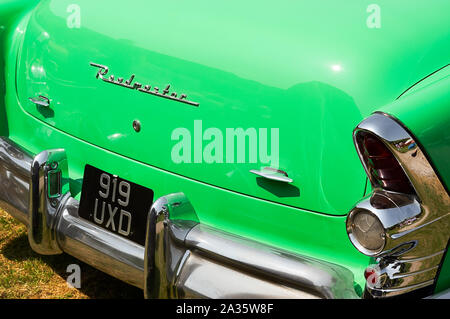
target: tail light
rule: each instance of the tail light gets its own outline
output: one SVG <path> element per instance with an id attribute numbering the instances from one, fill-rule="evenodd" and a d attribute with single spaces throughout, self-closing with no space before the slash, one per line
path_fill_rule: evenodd
<path id="1" fill-rule="evenodd" d="M 356 203 L 347 216 L 346 229 L 350 240 L 358 251 L 373 258 L 377 265 L 371 265 L 365 272 L 366 284 L 364 297 L 373 298 L 403 296 L 410 293 L 429 294 L 435 289 L 436 280 L 447 248 L 449 236 L 448 232 L 450 204 L 450 197 L 430 163 L 412 135 L 403 124 L 388 114 L 376 112 L 357 125 L 353 137 L 357 151 L 372 186 L 373 191 Z"/>
<path id="2" fill-rule="evenodd" d="M 375 188 L 381 188 L 387 191 L 391 191 L 408 194 L 413 194 L 415 193 L 414 189 L 404 171 L 393 154 L 381 140 L 371 133 L 363 131 L 358 131 L 355 138 L 358 150 L 370 180 Z"/>

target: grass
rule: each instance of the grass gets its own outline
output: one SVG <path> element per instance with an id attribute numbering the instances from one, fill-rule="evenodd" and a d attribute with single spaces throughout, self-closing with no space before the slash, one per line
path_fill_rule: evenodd
<path id="1" fill-rule="evenodd" d="M 143 298 L 142 290 L 124 283 L 66 254 L 47 256 L 40 255 L 34 252 L 28 244 L 27 231 L 25 226 L 8 215 L 4 210 L 0 209 L 0 298 L 31 299 L 88 299 L 93 298 L 97 299 L 114 298 Z M 66 273 L 67 266 L 71 264 L 78 264 L 81 269 L 81 289 L 70 288 L 65 280 L 70 273 Z"/>

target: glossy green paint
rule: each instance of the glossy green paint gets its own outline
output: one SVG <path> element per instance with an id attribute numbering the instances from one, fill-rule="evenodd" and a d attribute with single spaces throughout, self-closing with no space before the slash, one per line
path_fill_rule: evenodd
<path id="1" fill-rule="evenodd" d="M 254 27 L 263 21 L 256 15 L 256 21 L 246 21 L 251 25 L 236 25 L 237 16 L 232 1 L 215 14 L 202 15 L 200 10 L 206 3 L 176 3 L 176 10 L 168 4 L 157 4 L 158 11 L 149 9 L 156 7 L 147 1 L 135 1 L 135 8 L 142 7 L 150 10 L 130 10 L 129 14 L 123 13 L 123 3 L 118 1 L 108 2 L 108 14 L 98 15 L 99 4 L 91 1 L 79 1 L 82 22 L 80 29 L 67 27 L 67 8 L 72 1 L 43 1 L 31 15 L 18 65 L 18 87 L 19 99 L 25 112 L 63 131 L 90 143 L 162 169 L 213 185 L 279 203 L 330 214 L 344 215 L 363 192 L 365 177 L 349 136 L 351 130 L 362 118 L 359 110 L 351 96 L 331 82 L 342 76 L 347 83 L 346 74 L 339 75 L 330 69 L 333 60 L 323 62 L 322 78 L 306 78 L 300 71 L 309 57 L 297 43 L 286 40 L 282 47 L 278 36 L 286 31 L 286 25 L 271 36 Z M 279 129 L 280 169 L 285 170 L 294 181 L 291 185 L 265 181 L 248 172 L 266 165 L 258 161 L 251 163 L 247 153 L 246 163 L 237 163 L 236 155 L 231 163 L 176 163 L 172 158 L 172 150 L 177 141 L 172 141 L 172 135 L 177 128 L 186 128 L 191 134 L 191 162 L 195 160 L 196 146 L 194 120 L 201 120 L 203 128 L 199 135 L 209 128 L 218 128 L 224 138 L 221 157 L 225 162 L 226 132 L 227 128 Z M 164 88 L 168 82 L 179 94 L 186 93 L 189 99 L 201 103 L 198 108 L 107 84 L 95 78 L 98 69 L 88 65 L 91 61 L 109 66 L 113 75 L 127 79 L 133 72 L 140 83 Z M 52 99 L 52 110 L 39 109 L 27 99 L 42 94 Z M 295 58 L 300 64 L 296 75 L 292 74 L 291 60 L 280 63 L 280 51 L 295 52 Z M 142 128 L 138 135 L 130 125 L 136 118 L 141 122 Z M 167 21 L 178 21 L 171 28 Z M 270 15 L 271 10 L 264 10 L 263 14 Z M 235 142 L 234 155 L 239 151 Z M 225 37 L 230 32 L 233 37 Z M 345 175 L 341 170 L 346 167 Z"/>
<path id="2" fill-rule="evenodd" d="M 445 186 L 449 189 L 450 183 L 450 66 L 447 66 L 424 80 L 401 97 L 395 102 L 380 108 L 380 110 L 392 115 L 401 121 L 414 135 L 423 147 Z"/>
<path id="3" fill-rule="evenodd" d="M 371 2 L 348 0 L 343 8 L 341 2 L 281 1 L 275 6 L 253 1 L 210 4 L 205 1 L 152 3 L 148 1 L 135 1 L 124 4 L 119 1 L 98 2 L 57 0 L 43 1 L 23 19 L 5 24 L 4 45 L 6 89 L 5 104 L 10 138 L 33 152 L 63 146 L 68 156 L 71 193 L 79 197 L 83 168 L 86 163 L 154 189 L 156 197 L 183 190 L 191 201 L 202 223 L 286 249 L 346 266 L 354 272 L 357 290 L 364 286 L 363 272 L 370 259 L 353 249 L 346 235 L 344 215 L 363 194 L 366 180 L 351 139 L 352 130 L 364 117 L 392 101 L 414 83 L 448 63 L 450 50 L 447 18 L 449 1 L 436 1 L 439 11 L 424 1 L 411 6 L 409 1 L 377 1 L 382 9 L 382 29 L 370 29 L 366 27 L 367 7 Z M 280 165 L 294 180 L 292 187 L 260 183 L 248 170 L 258 168 L 261 164 L 176 164 L 171 161 L 171 132 L 179 126 L 193 130 L 193 121 L 201 119 L 205 128 L 280 128 Z M 88 62 L 104 64 L 111 68 L 110 74 L 127 78 L 134 73 L 138 82 L 162 87 L 169 82 L 179 94 L 186 93 L 189 99 L 201 103 L 198 108 L 128 90 L 95 79 L 96 70 Z M 81 29 L 67 27 L 67 6 L 75 2 L 81 7 Z M 40 94 L 47 95 L 52 99 L 52 112 L 42 112 L 26 99 Z M 130 125 L 135 118 L 142 122 L 142 132 L 135 133 Z M 0 5 L 0 17 L 6 12 Z"/>
<path id="4" fill-rule="evenodd" d="M 205 12 L 206 2 L 175 2 L 153 5 L 147 1 L 137 1 L 126 9 L 120 1 L 108 2 L 107 14 L 98 15 L 99 4 L 91 1 L 78 1 L 81 10 L 81 25 L 80 29 L 67 27 L 69 1 L 43 1 L 31 16 L 18 66 L 18 93 L 24 111 L 62 130 L 83 140 L 150 165 L 216 186 L 287 205 L 330 214 L 344 215 L 364 190 L 365 176 L 355 152 L 349 133 L 356 124 L 376 106 L 392 101 L 418 74 L 431 72 L 442 64 L 435 51 L 424 52 L 424 46 L 440 46 L 441 36 L 430 43 L 429 36 L 409 47 L 408 53 L 386 50 L 381 41 L 394 44 L 402 51 L 398 43 L 404 35 L 396 24 L 395 28 L 388 22 L 399 12 L 397 7 L 383 3 L 385 27 L 378 30 L 366 28 L 366 6 L 360 3 L 347 4 L 345 12 L 336 15 L 337 3 L 329 2 L 329 10 L 323 10 L 322 5 L 288 1 L 280 3 L 280 8 L 264 7 L 255 10 L 255 4 L 250 2 L 218 4 L 209 12 Z M 203 129 L 218 128 L 225 137 L 226 128 L 279 128 L 280 169 L 285 170 L 294 181 L 291 185 L 268 182 L 248 172 L 260 167 L 265 163 L 241 163 L 177 164 L 172 159 L 172 150 L 176 142 L 171 137 L 176 128 L 186 128 L 194 136 L 194 120 L 202 120 Z M 91 61 L 110 66 L 110 74 L 127 79 L 133 72 L 138 82 L 162 88 L 169 82 L 179 94 L 187 92 L 189 99 L 201 103 L 197 108 L 107 84 L 95 79 L 97 69 L 88 65 Z M 39 109 L 27 99 L 40 94 L 51 97 L 53 106 L 50 111 Z M 142 131 L 137 135 L 130 125 L 135 118 L 142 122 Z M 392 77 L 394 54 L 402 56 Z M 192 140 L 191 157 L 193 162 L 196 142 Z M 305 12 L 300 20 L 297 12 Z M 363 46 L 354 44 L 364 40 Z M 278 23 L 267 24 L 272 19 Z"/>
<path id="5" fill-rule="evenodd" d="M 391 52 L 380 56 L 379 37 L 396 30 L 370 30 L 357 17 L 365 7 L 360 4 L 349 5 L 343 16 L 320 10 L 315 5 L 287 2 L 296 11 L 318 13 L 299 20 L 284 10 L 263 9 L 237 24 L 239 16 L 251 10 L 241 4 L 238 15 L 233 3 L 221 4 L 210 15 L 201 14 L 204 3 L 176 3 L 176 11 L 171 3 L 158 5 L 158 10 L 124 13 L 122 2 L 110 2 L 108 14 L 98 16 L 98 4 L 80 0 L 82 22 L 80 29 L 67 27 L 69 1 L 43 1 L 31 17 L 18 66 L 18 92 L 24 111 L 74 136 L 117 153 L 193 179 L 252 196 L 314 211 L 342 215 L 362 195 L 364 184 L 364 174 L 348 137 L 351 130 L 376 104 L 389 102 L 400 92 L 411 76 L 409 62 L 432 71 L 441 62 L 428 52 L 432 59 L 424 59 L 422 52 L 410 52 L 399 66 L 401 73 L 388 83 L 385 72 L 362 85 L 355 85 L 362 72 L 369 72 L 374 67 L 360 64 L 376 58 L 375 67 L 391 68 Z M 269 182 L 250 174 L 249 170 L 265 166 L 262 162 L 243 163 L 184 164 L 174 163 L 171 150 L 176 143 L 171 137 L 176 128 L 186 128 L 194 135 L 194 120 L 202 120 L 203 128 L 219 128 L 224 137 L 227 128 L 278 128 L 280 132 L 280 167 L 295 181 L 291 185 Z M 199 109 L 103 83 L 93 78 L 97 70 L 87 64 L 91 61 L 108 65 L 112 74 L 126 78 L 134 72 L 139 82 L 163 87 L 168 83 L 201 104 Z M 51 110 L 41 110 L 28 101 L 28 97 L 41 94 L 51 97 L 53 106 Z M 315 30 L 315 36 L 325 33 L 334 40 L 319 45 L 311 38 L 310 29 Z M 279 25 L 268 28 L 262 22 L 277 14 L 286 16 Z M 131 129 L 133 119 L 140 119 L 143 129 L 138 135 Z M 345 30 L 331 30 L 320 26 L 324 20 Z M 346 44 L 355 39 L 364 40 L 357 48 Z M 150 7 L 150 3 L 136 1 L 135 7 Z M 377 97 L 365 92 L 371 83 Z M 342 19 L 354 21 L 355 25 L 342 24 Z M 331 45 L 335 48 L 331 56 L 326 47 Z M 143 32 L 159 28 L 165 32 Z M 195 150 L 195 136 L 192 141 L 192 154 Z M 393 10 L 385 19 L 399 11 Z M 398 41 L 391 34 L 390 41 Z"/>
<path id="6" fill-rule="evenodd" d="M 399 99 L 392 103 L 381 108 L 380 110 L 394 116 L 411 131 L 417 140 L 424 149 L 430 162 L 438 173 L 441 181 L 446 187 L 447 191 L 450 184 L 450 66 L 447 66 L 429 76 L 406 92 Z M 448 252 L 442 265 L 436 287 L 436 292 L 442 291 L 450 287 L 450 258 Z M 449 228 L 441 231 L 450 232 Z"/>
<path id="7" fill-rule="evenodd" d="M 6 54 L 3 52 L 8 52 L 10 49 L 7 42 L 7 36 L 8 28 L 27 12 L 27 9 L 34 7 L 38 0 L 33 1 L 27 0 L 0 0 L 0 52 L 2 53 L 0 56 L 0 136 L 8 136 L 8 123 L 6 118 L 4 98 L 6 90 L 5 63 Z"/>

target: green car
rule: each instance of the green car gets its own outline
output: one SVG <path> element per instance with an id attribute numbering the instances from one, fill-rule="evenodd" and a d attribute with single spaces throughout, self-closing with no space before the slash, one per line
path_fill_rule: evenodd
<path id="1" fill-rule="evenodd" d="M 0 0 L 0 207 L 27 225 L 30 247 L 44 255 L 67 253 L 142 290 L 146 298 L 450 298 L 450 258 L 447 253 L 450 233 L 450 31 L 449 0 L 418 1 L 286 1 L 174 1 Z"/>

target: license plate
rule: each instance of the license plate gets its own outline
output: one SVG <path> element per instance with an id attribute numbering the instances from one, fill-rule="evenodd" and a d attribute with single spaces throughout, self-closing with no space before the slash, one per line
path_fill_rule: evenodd
<path id="1" fill-rule="evenodd" d="M 145 244 L 146 221 L 148 213 L 152 204 L 154 194 L 152 190 L 96 168 L 90 165 L 86 165 L 85 167 L 79 211 L 80 217 L 92 222 L 105 229 L 128 239 L 141 245 Z"/>

